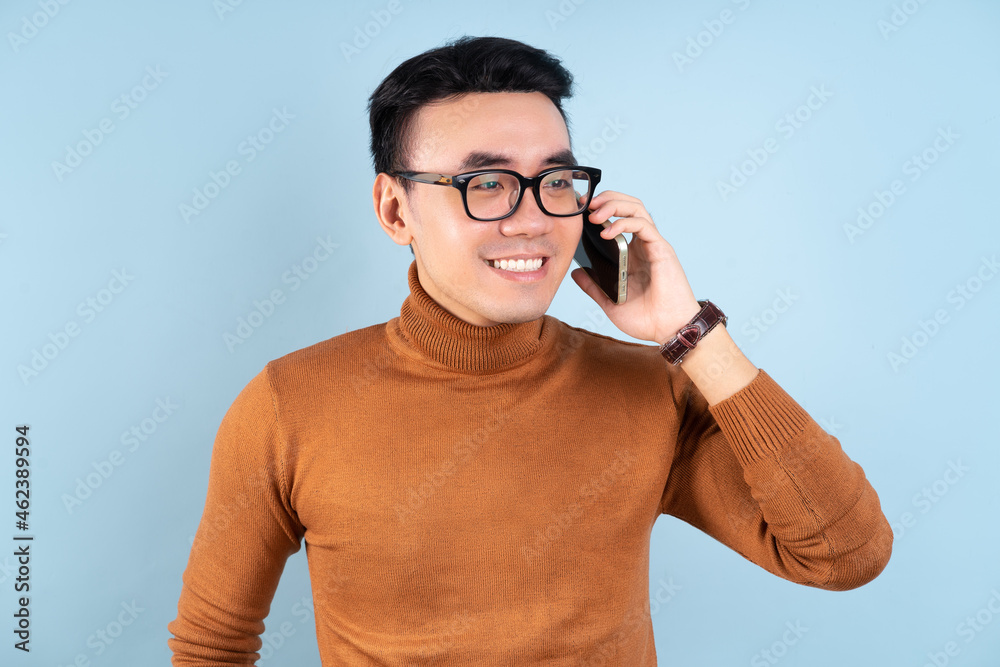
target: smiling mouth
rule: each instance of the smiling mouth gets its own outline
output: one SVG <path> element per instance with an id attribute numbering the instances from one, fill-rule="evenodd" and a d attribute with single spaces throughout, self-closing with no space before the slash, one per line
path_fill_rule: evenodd
<path id="1" fill-rule="evenodd" d="M 484 260 L 487 265 L 495 268 L 515 272 L 529 272 L 537 270 L 548 260 L 548 257 L 535 257 L 537 258 L 519 259 Z"/>

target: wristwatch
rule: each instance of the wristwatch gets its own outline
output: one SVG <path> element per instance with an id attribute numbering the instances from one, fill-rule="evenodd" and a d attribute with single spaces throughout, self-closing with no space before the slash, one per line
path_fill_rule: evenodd
<path id="1" fill-rule="evenodd" d="M 714 304 L 708 300 L 699 300 L 698 302 L 702 307 L 692 320 L 678 331 L 675 337 L 663 344 L 659 349 L 660 354 L 669 362 L 674 365 L 679 364 L 684 356 L 690 349 L 694 348 L 699 341 L 720 322 L 725 326 L 727 321 L 725 314 Z"/>

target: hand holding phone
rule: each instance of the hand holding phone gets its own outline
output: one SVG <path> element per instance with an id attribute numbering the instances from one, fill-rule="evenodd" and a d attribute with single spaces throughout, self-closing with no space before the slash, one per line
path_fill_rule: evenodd
<path id="1" fill-rule="evenodd" d="M 601 288 L 604 293 L 616 304 L 625 303 L 627 295 L 628 247 L 623 233 L 609 239 L 600 236 L 601 230 L 611 224 L 605 220 L 600 226 L 591 222 L 589 218 L 589 211 L 585 209 L 583 213 L 583 228 L 580 241 L 574 256 L 576 261 Z"/>

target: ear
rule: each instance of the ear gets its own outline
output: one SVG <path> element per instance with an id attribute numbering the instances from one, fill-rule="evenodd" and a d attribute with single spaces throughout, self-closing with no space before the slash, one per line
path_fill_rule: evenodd
<path id="1" fill-rule="evenodd" d="M 380 225 L 383 230 L 394 242 L 400 245 L 409 245 L 413 239 L 412 226 L 409 221 L 411 214 L 405 194 L 400 186 L 393 177 L 384 172 L 380 172 L 376 177 L 373 188 L 373 206 Z"/>

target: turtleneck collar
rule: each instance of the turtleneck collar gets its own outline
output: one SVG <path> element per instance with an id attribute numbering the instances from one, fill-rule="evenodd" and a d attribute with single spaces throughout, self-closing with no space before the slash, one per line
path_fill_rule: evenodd
<path id="1" fill-rule="evenodd" d="M 429 296 L 419 282 L 415 259 L 407 270 L 410 293 L 403 302 L 398 319 L 394 317 L 396 333 L 405 341 L 405 345 L 422 357 L 453 370 L 475 373 L 492 373 L 518 365 L 554 341 L 555 323 L 549 315 L 524 323 L 502 323 L 491 326 L 479 326 L 471 324 L 451 314 Z"/>

